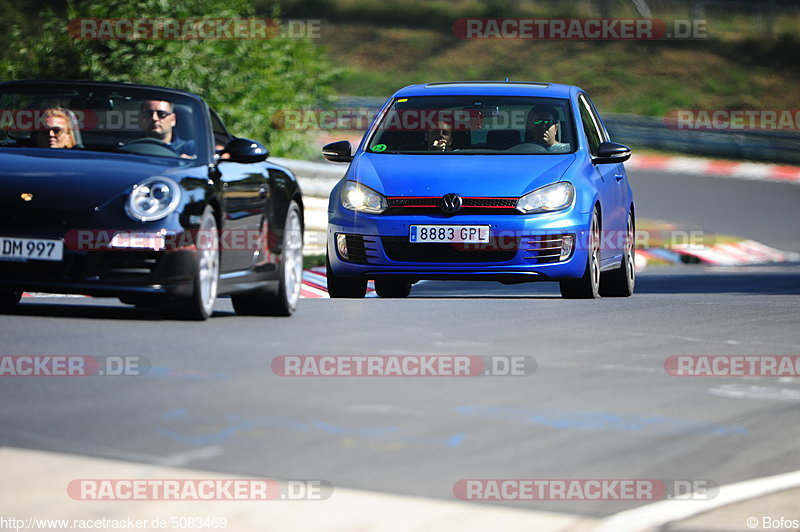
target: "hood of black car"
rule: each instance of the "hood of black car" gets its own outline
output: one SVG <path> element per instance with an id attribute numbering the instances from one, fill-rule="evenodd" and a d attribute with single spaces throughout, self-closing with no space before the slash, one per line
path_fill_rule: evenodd
<path id="1" fill-rule="evenodd" d="M 38 209 L 49 208 L 83 210 L 91 210 L 125 194 L 137 183 L 146 177 L 164 175 L 185 174 L 187 167 L 181 166 L 184 162 L 168 158 L 73 150 L 0 148 L 0 208 L 18 207 L 24 200 L 21 195 L 26 195 L 30 204 Z"/>

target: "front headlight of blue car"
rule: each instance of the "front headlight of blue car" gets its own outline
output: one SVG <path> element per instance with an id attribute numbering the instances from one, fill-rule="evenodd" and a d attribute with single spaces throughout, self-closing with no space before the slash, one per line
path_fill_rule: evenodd
<path id="1" fill-rule="evenodd" d="M 379 214 L 388 208 L 388 202 L 384 196 L 368 187 L 354 181 L 347 181 L 345 185 L 342 189 L 340 198 L 342 206 L 347 209 L 360 212 Z"/>
<path id="2" fill-rule="evenodd" d="M 126 209 L 130 217 L 144 222 L 158 220 L 167 216 L 175 210 L 180 202 L 181 196 L 181 189 L 177 182 L 167 177 L 152 177 L 142 181 L 133 187 L 126 204 Z"/>
<path id="3" fill-rule="evenodd" d="M 570 182 L 558 182 L 538 189 L 531 192 L 522 197 L 517 201 L 516 208 L 523 213 L 528 214 L 550 212 L 566 209 L 572 204 L 575 196 L 574 187 Z"/>

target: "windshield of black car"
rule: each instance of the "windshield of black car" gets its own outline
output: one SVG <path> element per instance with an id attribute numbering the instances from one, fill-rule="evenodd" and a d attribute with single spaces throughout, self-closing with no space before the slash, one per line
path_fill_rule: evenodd
<path id="1" fill-rule="evenodd" d="M 194 160 L 205 149 L 207 141 L 200 132 L 206 131 L 200 120 L 200 107 L 195 100 L 184 96 L 143 89 L 93 87 L 47 86 L 39 87 L 6 87 L 0 94 L 0 147 L 67 149 L 126 153 L 136 155 L 166 157 L 184 160 Z"/>
<path id="2" fill-rule="evenodd" d="M 577 148 L 569 103 L 567 99 L 500 96 L 432 96 L 397 98 L 383 115 L 367 147 L 369 153 L 412 154 L 546 154 L 572 153 Z"/>

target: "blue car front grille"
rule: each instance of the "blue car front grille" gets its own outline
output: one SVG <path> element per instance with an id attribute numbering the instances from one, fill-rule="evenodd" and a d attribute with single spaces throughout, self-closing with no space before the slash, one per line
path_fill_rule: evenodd
<path id="1" fill-rule="evenodd" d="M 400 214 L 443 214 L 441 197 L 387 197 L 388 207 L 383 214 L 387 215 Z M 463 214 L 521 214 L 516 208 L 517 198 L 464 197 L 463 197 L 461 209 L 455 213 L 447 213 L 456 215 Z"/>
<path id="2" fill-rule="evenodd" d="M 502 246 L 495 246 L 486 244 L 411 243 L 407 237 L 382 237 L 381 239 L 385 253 L 390 260 L 401 262 L 452 263 L 472 263 L 507 262 L 514 259 L 518 250 L 518 243 L 507 243 Z"/>

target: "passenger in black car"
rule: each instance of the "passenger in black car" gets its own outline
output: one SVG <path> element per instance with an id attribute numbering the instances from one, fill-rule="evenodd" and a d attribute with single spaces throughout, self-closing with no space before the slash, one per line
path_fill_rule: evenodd
<path id="1" fill-rule="evenodd" d="M 37 147 L 62 148 L 74 148 L 78 143 L 72 121 L 67 111 L 59 108 L 52 108 L 45 111 L 43 117 L 43 129 L 33 133 L 32 139 Z"/>

